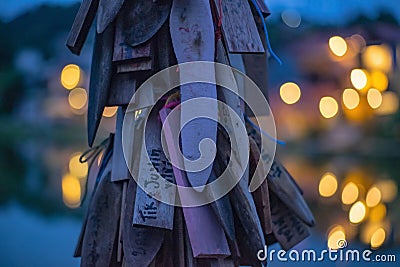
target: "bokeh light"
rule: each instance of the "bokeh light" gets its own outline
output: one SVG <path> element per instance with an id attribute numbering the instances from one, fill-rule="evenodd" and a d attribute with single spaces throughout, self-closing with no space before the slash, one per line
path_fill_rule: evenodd
<path id="1" fill-rule="evenodd" d="M 70 158 L 69 163 L 69 171 L 72 175 L 77 177 L 80 178 L 86 177 L 86 176 L 88 172 L 88 164 L 87 162 L 81 163 L 79 160 L 81 154 L 79 151 L 78 153 L 74 153 Z"/>
<path id="2" fill-rule="evenodd" d="M 397 95 L 395 92 L 387 91 L 382 93 L 382 102 L 380 106 L 376 109 L 375 108 L 375 113 L 379 115 L 390 115 L 396 113 L 399 107 L 399 100 Z"/>
<path id="3" fill-rule="evenodd" d="M 359 104 L 360 102 L 360 98 L 359 94 L 356 90 L 348 88 L 349 89 L 345 89 L 342 96 L 343 103 L 345 106 L 347 108 L 351 110 L 356 108 Z"/>
<path id="4" fill-rule="evenodd" d="M 281 15 L 282 20 L 288 27 L 295 28 L 299 27 L 299 26 L 301 22 L 301 16 L 299 12 L 295 10 L 291 9 L 289 9 L 284 11 L 283 11 Z"/>
<path id="5" fill-rule="evenodd" d="M 84 108 L 86 106 L 88 97 L 87 94 L 86 90 L 82 88 L 76 88 L 72 90 L 71 90 L 68 96 L 68 100 L 69 104 L 73 109 L 80 110 Z"/>
<path id="6" fill-rule="evenodd" d="M 380 91 L 374 88 L 372 88 L 368 90 L 367 97 L 368 104 L 369 104 L 371 108 L 375 109 L 379 108 L 379 107 L 382 103 L 382 95 Z"/>
<path id="7" fill-rule="evenodd" d="M 105 107 L 104 111 L 103 112 L 103 116 L 109 118 L 114 117 L 117 112 L 118 107 L 114 106 L 116 107 Z"/>
<path id="8" fill-rule="evenodd" d="M 367 73 L 365 70 L 361 69 L 353 69 L 351 72 L 350 77 L 352 85 L 357 89 L 360 90 L 366 87 L 368 83 L 368 78 Z"/>
<path id="9" fill-rule="evenodd" d="M 280 88 L 280 95 L 282 100 L 287 104 L 292 104 L 296 103 L 300 99 L 301 93 L 300 87 L 295 83 L 291 82 L 286 82 L 288 83 L 284 83 Z"/>
<path id="10" fill-rule="evenodd" d="M 384 72 L 380 71 L 372 71 L 370 75 L 371 85 L 372 87 L 377 89 L 382 92 L 386 90 L 388 86 L 389 81 L 387 76 Z"/>
<path id="11" fill-rule="evenodd" d="M 398 190 L 397 185 L 393 180 L 382 180 L 378 182 L 377 182 L 375 186 L 381 191 L 382 195 L 381 197 L 383 202 L 391 202 L 396 198 Z"/>
<path id="12" fill-rule="evenodd" d="M 66 206 L 70 208 L 76 208 L 80 206 L 81 200 L 81 187 L 80 182 L 78 178 L 70 174 L 67 174 L 63 176 L 62 181 L 62 188 L 63 200 Z"/>
<path id="13" fill-rule="evenodd" d="M 350 209 L 349 214 L 349 218 L 350 222 L 355 224 L 359 223 L 364 220 L 364 219 L 366 215 L 366 208 L 363 202 L 359 201 L 355 203 L 354 203 Z"/>
<path id="14" fill-rule="evenodd" d="M 328 236 L 328 240 L 327 244 L 330 249 L 335 250 L 340 248 L 339 245 L 339 244 L 341 241 L 345 241 L 346 239 L 345 229 L 342 226 L 338 225 L 339 226 L 334 226 L 329 232 Z"/>
<path id="15" fill-rule="evenodd" d="M 319 184 L 319 192 L 321 196 L 325 197 L 329 197 L 333 195 L 334 195 L 337 190 L 338 185 L 336 176 L 332 173 L 328 172 L 329 173 L 325 173 L 322 177 Z"/>
<path id="16" fill-rule="evenodd" d="M 364 64 L 368 69 L 373 70 L 380 70 L 387 73 L 391 70 L 392 66 L 392 57 L 391 52 L 389 47 L 385 45 L 370 45 L 372 46 L 367 46 L 362 56 L 362 59 Z"/>
<path id="17" fill-rule="evenodd" d="M 386 235 L 385 230 L 383 228 L 379 228 L 372 234 L 370 243 L 372 248 L 376 249 L 377 248 L 378 248 L 384 243 Z"/>
<path id="18" fill-rule="evenodd" d="M 79 84 L 81 75 L 81 72 L 80 67 L 74 64 L 69 64 L 64 67 L 61 73 L 61 78 L 60 76 L 61 83 L 63 86 L 65 88 L 69 90 L 73 89 L 74 88 Z"/>
<path id="19" fill-rule="evenodd" d="M 381 192 L 375 185 L 368 190 L 366 197 L 366 203 L 368 207 L 373 207 L 379 204 L 381 200 Z"/>
<path id="20" fill-rule="evenodd" d="M 379 222 L 383 220 L 385 218 L 387 211 L 385 204 L 381 203 L 376 206 L 370 209 L 369 214 L 369 220 L 372 222 Z"/>
<path id="21" fill-rule="evenodd" d="M 334 36 L 329 39 L 329 47 L 333 54 L 340 57 L 344 56 L 347 50 L 347 44 L 345 40 L 342 37 L 338 36 Z"/>
<path id="22" fill-rule="evenodd" d="M 338 104 L 336 100 L 332 97 L 322 97 L 319 104 L 319 107 L 321 115 L 325 118 L 331 118 L 335 116 L 337 114 L 338 110 Z"/>
<path id="23" fill-rule="evenodd" d="M 343 189 L 341 200 L 342 198 L 342 203 L 348 205 L 354 203 L 358 198 L 359 194 L 359 190 L 356 184 L 352 182 L 348 182 Z"/>

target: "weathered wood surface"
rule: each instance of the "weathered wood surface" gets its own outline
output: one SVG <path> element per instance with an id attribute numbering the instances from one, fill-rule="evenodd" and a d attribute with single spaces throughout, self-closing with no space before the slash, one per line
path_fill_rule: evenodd
<path id="1" fill-rule="evenodd" d="M 83 0 L 83 1 L 74 20 L 72 27 L 68 36 L 66 44 L 72 53 L 79 55 L 84 44 L 96 14 L 99 4 L 99 0 Z"/>
<path id="2" fill-rule="evenodd" d="M 256 143 L 251 136 L 250 138 L 249 136 L 250 154 L 249 164 L 250 168 L 250 178 L 254 175 L 262 176 L 261 179 L 265 179 L 261 186 L 257 190 L 252 193 L 253 197 L 262 226 L 265 234 L 270 234 L 272 231 L 272 227 L 270 206 L 269 193 L 268 182 L 266 178 L 266 174 L 262 172 L 255 173 L 256 167 L 258 163 L 260 158 L 260 154 L 259 149 Z"/>
<path id="3" fill-rule="evenodd" d="M 141 81 L 137 79 L 137 74 L 133 73 L 118 73 L 113 75 L 106 106 L 118 106 L 127 105 L 131 99 L 136 90 L 137 84 Z"/>
<path id="4" fill-rule="evenodd" d="M 123 24 L 128 26 L 125 30 L 125 42 L 133 47 L 144 43 L 152 38 L 158 31 L 166 21 L 170 12 L 171 4 L 172 0 L 155 1 L 141 0 L 127 0 L 119 16 L 124 20 Z"/>
<path id="5" fill-rule="evenodd" d="M 123 247 L 124 255 L 123 266 L 129 267 L 134 266 L 149 266 L 162 246 L 166 230 L 160 228 L 141 226 L 136 226 L 132 225 L 132 221 L 134 206 L 136 191 L 136 184 L 134 180 L 130 178 L 128 185 L 125 206 L 125 212 L 123 234 Z"/>
<path id="6" fill-rule="evenodd" d="M 155 107 L 148 117 L 145 132 L 145 147 L 142 147 L 142 155 L 140 161 L 138 176 L 138 183 L 143 185 L 146 192 L 138 186 L 136 193 L 135 206 L 134 210 L 133 223 L 139 225 L 143 225 L 157 227 L 171 230 L 173 228 L 174 206 L 162 202 L 154 198 L 154 196 L 160 197 L 162 195 L 166 195 L 167 198 L 173 201 L 175 200 L 175 188 L 170 185 L 166 181 L 173 184 L 175 183 L 173 173 L 172 166 L 164 155 L 161 143 L 161 123 L 158 118 L 158 114 Z M 145 154 L 143 153 L 147 153 L 151 161 L 147 164 L 144 160 Z"/>
<path id="7" fill-rule="evenodd" d="M 254 81 L 261 91 L 266 99 L 268 99 L 268 62 L 267 53 L 263 53 L 261 54 L 244 54 L 242 55 L 245 68 L 245 72 L 247 76 L 248 76 Z M 254 16 L 256 22 L 256 26 L 258 31 L 261 38 L 262 44 L 265 49 L 267 47 L 266 42 L 266 37 L 261 20 L 262 18 L 257 15 Z"/>
<path id="8" fill-rule="evenodd" d="M 272 191 L 279 197 L 281 201 L 285 203 L 298 217 L 308 225 L 312 226 L 316 223 L 312 213 L 309 208 L 297 186 L 290 177 L 290 174 L 286 170 L 280 163 L 275 160 L 271 167 L 270 171 L 268 175 L 268 179 L 269 185 Z"/>
<path id="9" fill-rule="evenodd" d="M 119 12 L 125 1 L 126 0 L 99 0 L 99 4 L 97 20 L 97 33 L 101 33 L 104 32 L 107 27 L 116 19 Z"/>
<path id="10" fill-rule="evenodd" d="M 219 223 L 217 218 L 209 204 L 207 205 L 192 207 L 184 207 L 183 210 L 187 229 L 194 258 L 224 258 L 230 255 L 229 247 L 223 229 Z M 178 134 L 179 122 L 175 121 L 175 122 L 170 121 L 173 125 L 165 123 L 166 118 L 171 110 L 164 108 L 160 110 L 160 117 L 164 125 L 164 132 L 169 154 L 172 159 L 178 159 L 177 153 L 178 145 L 175 138 Z M 188 187 L 189 184 L 185 176 L 185 172 L 175 167 L 173 167 L 175 177 L 177 185 Z M 201 193 L 192 190 L 191 194 L 184 193 L 178 188 L 180 198 L 202 198 Z M 191 257 L 187 255 L 186 258 Z"/>
<path id="11" fill-rule="evenodd" d="M 288 250 L 303 240 L 310 235 L 308 227 L 297 217 L 295 213 L 290 209 L 272 192 L 270 195 L 271 204 L 272 226 L 273 232 L 275 237 L 281 245 L 283 249 Z"/>
<path id="12" fill-rule="evenodd" d="M 126 109 L 122 107 L 119 107 L 117 112 L 116 127 L 113 150 L 113 159 L 112 164 L 111 181 L 113 182 L 126 180 L 130 179 L 130 173 L 123 153 L 122 142 L 122 135 L 123 121 Z"/>
<path id="13" fill-rule="evenodd" d="M 254 202 L 251 194 L 248 189 L 248 177 L 241 177 L 237 185 L 229 193 L 233 209 L 244 229 L 244 232 L 248 239 L 250 250 L 256 253 L 259 249 L 264 247 L 265 243 L 264 235 Z M 223 134 L 222 131 L 218 131 L 218 161 L 222 170 L 228 165 L 229 160 L 237 161 L 230 154 L 229 138 Z M 236 177 L 239 175 L 233 167 L 226 170 L 230 172 L 232 177 Z M 234 165 L 240 164 L 236 162 Z"/>
<path id="14" fill-rule="evenodd" d="M 221 2 L 222 7 L 222 25 L 223 35 L 230 53 L 264 53 L 265 51 L 260 38 L 248 1 L 236 0 L 227 0 Z M 218 1 L 220 0 L 214 0 L 217 7 L 219 6 Z M 221 11 L 217 8 L 219 15 L 221 14 Z"/>
<path id="15" fill-rule="evenodd" d="M 112 57 L 113 51 L 112 51 L 114 36 L 114 26 L 112 23 L 102 34 L 96 34 L 93 55 L 91 71 L 91 76 L 89 88 L 88 119 L 87 118 L 88 132 L 88 136 L 89 146 L 92 146 L 98 129 L 104 108 L 107 102 L 108 94 L 110 89 L 113 70 L 112 61 Z"/>
<path id="16" fill-rule="evenodd" d="M 215 52 L 214 35 L 214 27 L 210 8 L 210 4 L 208 0 L 174 0 L 171 11 L 170 20 L 170 32 L 175 53 L 178 63 L 197 61 L 213 61 Z M 206 138 L 216 143 L 217 122 L 206 118 L 194 118 L 193 110 L 207 110 L 211 117 L 217 118 L 218 110 L 217 103 L 209 103 L 205 105 L 194 102 L 194 105 L 186 106 L 181 106 L 181 120 L 184 122 L 188 118 L 193 119 L 185 125 L 181 125 L 181 136 L 182 150 L 184 157 L 190 161 L 199 160 L 203 162 L 208 158 L 213 157 L 211 149 L 202 155 L 200 154 L 199 147 L 200 141 Z M 217 99 L 217 93 L 215 85 L 203 83 L 190 83 L 181 86 L 181 102 L 201 97 L 213 99 Z M 211 173 L 212 167 L 212 163 L 204 169 L 200 171 L 196 171 L 186 172 L 190 184 L 198 191 L 202 191 Z M 194 75 L 202 75 L 203 77 L 215 79 L 214 69 L 206 69 L 193 74 L 193 71 L 185 71 L 182 67 L 180 70 L 180 77 L 181 81 L 186 80 Z M 186 169 L 188 169 L 186 162 L 185 164 Z"/>
<path id="17" fill-rule="evenodd" d="M 153 60 L 149 59 L 151 60 L 143 60 L 136 62 L 129 62 L 121 63 L 117 65 L 117 73 L 125 73 L 139 71 L 148 71 L 153 69 Z"/>
<path id="18" fill-rule="evenodd" d="M 123 19 L 118 19 L 116 23 L 116 28 L 114 46 L 113 61 L 119 61 L 132 60 L 146 58 L 150 58 L 152 55 L 152 45 L 151 41 L 148 41 L 139 46 L 133 47 L 126 43 L 125 39 L 126 39 L 124 28 L 132 25 L 121 25 Z"/>
<path id="19" fill-rule="evenodd" d="M 89 215 L 83 240 L 81 266 L 107 266 L 111 265 L 116 243 L 118 233 L 120 209 L 121 205 L 121 195 L 122 191 L 121 184 L 111 182 L 111 176 L 109 171 L 108 173 L 100 182 L 95 192 L 90 206 L 88 212 Z"/>

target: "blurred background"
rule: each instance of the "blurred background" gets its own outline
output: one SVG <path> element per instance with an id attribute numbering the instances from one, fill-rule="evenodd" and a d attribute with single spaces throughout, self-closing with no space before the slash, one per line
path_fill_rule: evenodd
<path id="1" fill-rule="evenodd" d="M 279 64 L 271 58 L 269 68 L 269 82 L 270 102 L 276 121 L 278 137 L 286 142 L 286 146 L 278 146 L 277 155 L 304 190 L 304 194 L 315 215 L 317 223 L 310 238 L 296 247 L 300 249 L 335 247 L 338 239 L 345 239 L 351 248 L 372 249 L 379 254 L 395 254 L 400 261 L 400 219 L 398 189 L 400 181 L 400 116 L 399 107 L 400 85 L 400 3 L 390 0 L 313 1 L 309 0 L 267 0 L 272 14 L 267 20 L 271 45 L 284 63 Z M 70 54 L 64 44 L 79 5 L 77 0 L 0 1 L 0 142 L 0 266 L 78 266 L 80 262 L 72 257 L 87 202 L 80 208 L 81 199 L 86 189 L 87 164 L 78 163 L 79 155 L 87 149 L 86 128 L 87 92 L 89 79 L 93 31 L 89 37 L 80 58 Z M 116 108 L 107 108 L 104 113 L 98 143 L 113 129 Z M 325 266 L 364 266 L 364 263 L 339 262 L 325 262 Z M 269 266 L 288 266 L 273 261 Z M 313 263 L 296 263 L 296 267 Z M 398 266 L 392 262 L 383 266 Z"/>

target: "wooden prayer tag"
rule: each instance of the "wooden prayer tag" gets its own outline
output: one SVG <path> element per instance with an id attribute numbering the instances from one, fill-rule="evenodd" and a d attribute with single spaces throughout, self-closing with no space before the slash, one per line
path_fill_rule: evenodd
<path id="1" fill-rule="evenodd" d="M 275 237 L 281 245 L 283 249 L 288 250 L 303 240 L 310 235 L 309 229 L 278 197 L 276 197 L 274 193 L 270 194 L 271 205 L 272 225 L 272 229 Z"/>
<path id="2" fill-rule="evenodd" d="M 248 1 L 236 0 L 224 0 L 221 2 L 222 8 L 222 24 L 223 35 L 227 45 L 229 53 L 264 53 L 265 51 L 258 32 L 250 7 Z M 214 0 L 217 10 L 219 6 L 219 0 Z M 221 15 L 221 11 L 218 10 L 219 15 Z"/>
<path id="3" fill-rule="evenodd" d="M 99 0 L 83 0 L 81 5 L 76 16 L 69 34 L 67 40 L 66 44 L 72 53 L 79 55 L 86 39 L 91 26 L 95 17 L 98 8 Z"/>
<path id="4" fill-rule="evenodd" d="M 231 254 L 223 229 L 219 223 L 210 205 L 202 205 L 204 206 L 190 207 L 184 207 L 183 211 L 192 250 L 194 258 L 225 258 Z M 166 124 L 164 126 L 165 131 L 164 132 L 169 154 L 171 158 L 176 159 L 178 158 L 177 153 L 178 145 L 174 137 L 178 136 L 179 121 L 174 121 L 174 125 Z M 175 167 L 173 167 L 175 178 L 178 185 L 188 187 L 190 186 L 186 177 L 185 172 Z M 163 123 L 171 110 L 164 108 L 160 110 L 160 116 Z M 178 189 L 180 197 L 193 198 L 202 194 L 193 190 L 193 194 L 189 196 L 187 194 L 183 195 L 182 191 Z M 186 258 L 190 257 L 188 254 Z"/>
<path id="5" fill-rule="evenodd" d="M 161 143 L 161 124 L 154 109 L 148 119 L 145 132 L 145 137 L 146 144 L 143 144 L 138 175 L 138 183 L 143 185 L 148 192 L 147 194 L 141 187 L 137 187 L 133 220 L 133 224 L 157 227 L 171 230 L 173 227 L 174 207 L 153 198 L 153 196 L 159 196 L 164 195 L 170 200 L 175 200 L 175 188 L 166 182 L 174 183 L 173 171 L 171 165 L 164 155 Z M 144 153 L 147 153 L 151 162 L 146 163 Z"/>

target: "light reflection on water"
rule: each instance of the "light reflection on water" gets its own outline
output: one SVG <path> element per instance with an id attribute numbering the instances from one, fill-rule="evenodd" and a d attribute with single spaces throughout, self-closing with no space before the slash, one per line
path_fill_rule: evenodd
<path id="1" fill-rule="evenodd" d="M 61 189 L 63 175 L 70 171 L 69 166 L 70 157 L 77 151 L 82 151 L 84 148 L 72 148 L 67 145 L 60 147 L 50 145 L 44 146 L 34 142 L 26 142 L 23 150 L 18 146 L 4 146 L 0 152 L 0 174 L 0 184 L 5 185 L 1 187 L 0 206 L 0 266 L 79 266 L 79 260 L 72 257 L 81 226 L 82 214 L 86 208 L 71 209 L 65 206 Z M 349 205 L 345 206 L 341 205 L 341 195 L 348 170 L 355 169 L 363 171 L 364 176 L 361 180 L 367 185 L 374 184 L 381 180 L 380 174 L 384 173 L 391 178 L 397 178 L 396 159 L 391 163 L 384 163 L 362 159 L 354 160 L 339 159 L 335 157 L 320 159 L 309 158 L 285 152 L 289 155 L 282 156 L 285 164 L 304 190 L 304 194 L 314 213 L 317 223 L 313 231 L 312 236 L 297 246 L 298 249 L 325 249 L 327 244 L 327 233 L 335 224 L 343 225 L 346 231 L 346 238 L 350 244 L 356 248 L 364 249 L 369 247 L 362 242 L 361 230 L 364 226 L 360 227 L 349 224 L 348 218 Z M 387 211 L 387 217 L 390 223 L 390 230 L 387 234 L 388 240 L 381 250 L 397 254 L 400 259 L 399 242 L 399 218 L 396 211 L 398 197 L 393 203 L 389 203 Z M 325 198 L 319 195 L 318 186 L 320 180 L 325 172 L 333 172 L 337 176 L 338 186 L 333 196 Z M 363 266 L 355 263 L 350 264 L 326 262 L 327 266 Z M 278 262 L 272 262 L 269 266 L 288 266 Z M 270 249 L 278 249 L 276 245 Z M 295 266 L 303 266 L 299 262 Z M 389 263 L 384 266 L 394 266 Z M 308 262 L 307 266 L 314 266 Z"/>

